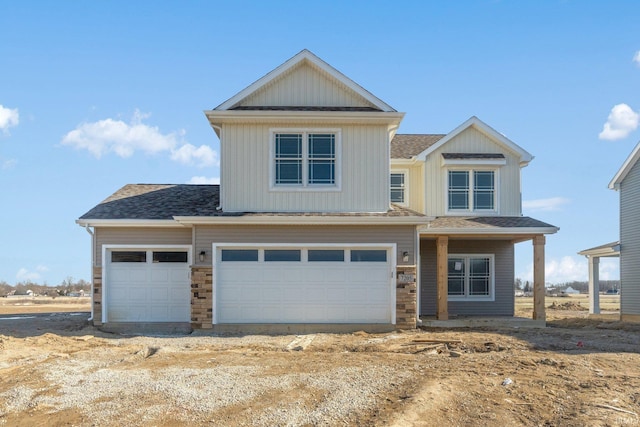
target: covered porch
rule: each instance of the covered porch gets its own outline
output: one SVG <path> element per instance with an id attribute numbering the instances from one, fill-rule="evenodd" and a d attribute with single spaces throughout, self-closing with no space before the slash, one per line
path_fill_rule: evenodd
<path id="1" fill-rule="evenodd" d="M 599 294 L 600 288 L 599 270 L 600 264 L 600 258 L 605 257 L 620 257 L 620 241 L 616 241 L 578 252 L 578 254 L 587 257 L 589 265 L 589 283 L 588 287 L 589 293 L 589 314 L 600 314 L 600 298 Z"/>
<path id="2" fill-rule="evenodd" d="M 522 322 L 517 326 L 544 326 L 546 321 L 545 306 L 545 253 L 546 235 L 556 233 L 559 228 L 528 217 L 440 217 L 419 230 L 422 272 L 419 301 L 430 306 L 421 308 L 423 326 L 481 326 L 491 324 L 504 324 L 505 319 Z M 531 319 L 514 317 L 514 244 L 531 241 L 533 246 L 533 311 Z M 458 283 L 464 283 L 464 294 Z M 488 273 L 483 273 L 483 260 Z M 474 268 L 481 273 L 473 273 Z"/>

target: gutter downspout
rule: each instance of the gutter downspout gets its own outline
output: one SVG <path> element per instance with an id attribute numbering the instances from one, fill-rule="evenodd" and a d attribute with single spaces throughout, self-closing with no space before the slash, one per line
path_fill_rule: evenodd
<path id="1" fill-rule="evenodd" d="M 94 232 L 90 229 L 88 223 L 84 227 L 87 232 L 91 235 L 91 268 L 90 270 L 92 287 L 91 285 L 91 313 L 90 317 L 87 321 L 93 321 L 94 317 L 94 294 L 93 275 L 93 271 L 95 259 L 95 253 L 94 249 L 95 241 L 95 236 Z"/>

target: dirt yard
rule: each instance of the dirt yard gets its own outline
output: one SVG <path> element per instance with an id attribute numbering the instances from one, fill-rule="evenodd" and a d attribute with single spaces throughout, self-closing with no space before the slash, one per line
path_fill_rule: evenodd
<path id="1" fill-rule="evenodd" d="M 0 426 L 171 426 L 175 425 L 266 426 L 354 425 L 377 426 L 640 426 L 640 324 L 623 324 L 608 318 L 589 319 L 582 298 L 549 298 L 548 328 L 434 329 L 382 334 L 326 334 L 267 336 L 215 336 L 197 331 L 187 336 L 122 336 L 103 333 L 87 325 L 88 313 L 52 313 L 39 303 L 41 315 L 29 310 L 23 318 L 0 304 L 0 325 Z M 518 298 L 518 315 L 530 315 L 529 299 Z M 605 310 L 615 313 L 617 300 L 613 297 L 605 306 Z"/>

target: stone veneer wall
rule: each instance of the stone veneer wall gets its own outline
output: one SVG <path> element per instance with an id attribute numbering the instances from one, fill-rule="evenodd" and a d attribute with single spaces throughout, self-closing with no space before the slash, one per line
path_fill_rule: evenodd
<path id="1" fill-rule="evenodd" d="M 98 326 L 102 325 L 102 267 L 93 267 L 93 308 L 93 325 Z"/>
<path id="2" fill-rule="evenodd" d="M 191 326 L 195 329 L 213 329 L 212 318 L 213 296 L 212 291 L 212 279 L 213 271 L 212 267 L 197 267 L 193 266 L 191 272 Z"/>
<path id="3" fill-rule="evenodd" d="M 416 329 L 417 301 L 416 266 L 398 266 L 396 276 L 397 280 L 396 291 L 396 329 Z"/>

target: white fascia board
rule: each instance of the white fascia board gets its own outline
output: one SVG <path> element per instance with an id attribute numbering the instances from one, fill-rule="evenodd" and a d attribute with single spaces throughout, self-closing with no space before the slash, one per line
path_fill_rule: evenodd
<path id="1" fill-rule="evenodd" d="M 434 219 L 433 217 L 368 217 L 364 216 L 354 217 L 341 217 L 319 216 L 311 217 L 307 216 L 283 215 L 270 216 L 266 215 L 258 216 L 240 216 L 236 217 L 232 216 L 212 217 L 174 217 L 175 221 L 181 224 L 187 225 L 240 224 L 252 224 L 275 225 L 289 224 L 312 225 L 382 225 L 399 224 L 416 225 L 425 224 Z"/>
<path id="2" fill-rule="evenodd" d="M 475 229 L 471 228 L 445 228 L 431 229 L 427 227 L 419 227 L 418 232 L 422 235 L 501 235 L 519 235 L 542 234 L 556 234 L 560 229 L 556 227 L 509 228 L 490 229 L 484 228 Z"/>
<path id="3" fill-rule="evenodd" d="M 506 165 L 506 158 L 500 159 L 443 159 L 442 162 L 443 165 L 464 165 L 473 166 L 478 165 L 485 166 L 483 165 L 495 166 L 499 166 Z"/>
<path id="4" fill-rule="evenodd" d="M 227 110 L 223 111 L 213 110 L 209 110 L 204 112 L 211 125 L 219 125 L 225 123 L 238 123 L 250 121 L 257 122 L 267 122 L 271 123 L 279 121 L 288 123 L 297 122 L 323 121 L 333 123 L 375 123 L 391 125 L 399 125 L 406 113 L 394 112 L 369 112 L 353 111 L 349 112 L 341 111 L 299 111 L 265 110 Z"/>
<path id="5" fill-rule="evenodd" d="M 79 219 L 75 221 L 75 222 L 82 227 L 90 226 L 91 227 L 176 227 L 185 225 L 179 223 L 174 220 L 154 220 L 142 219 L 140 220 L 132 219 Z"/>
<path id="6" fill-rule="evenodd" d="M 417 157 L 419 159 L 424 161 L 428 155 L 435 151 L 454 138 L 468 128 L 472 126 L 490 138 L 516 153 L 520 156 L 520 166 L 523 167 L 527 165 L 534 157 L 534 156 L 500 133 L 479 119 L 475 116 L 472 117 L 450 132 L 444 137 L 421 153 Z"/>
<path id="7" fill-rule="evenodd" d="M 595 258 L 596 257 L 620 257 L 620 244 L 612 247 L 602 248 L 595 250 L 587 250 L 578 252 L 578 254 L 583 256 Z"/>
<path id="8" fill-rule="evenodd" d="M 273 81 L 303 61 L 308 61 L 331 76 L 362 97 L 376 107 L 386 112 L 392 112 L 396 110 L 327 63 L 305 48 L 300 52 L 282 64 L 235 95 L 215 108 L 215 110 L 227 110 L 233 107 L 252 94 Z"/>
<path id="9" fill-rule="evenodd" d="M 640 157 L 640 142 L 639 142 L 613 178 L 609 183 L 608 188 L 614 190 L 619 190 L 621 184 L 624 179 L 633 167 L 637 162 Z"/>
<path id="10" fill-rule="evenodd" d="M 391 159 L 390 162 L 391 167 L 398 166 L 410 166 L 416 164 L 418 160 L 414 157 L 410 159 Z"/>

